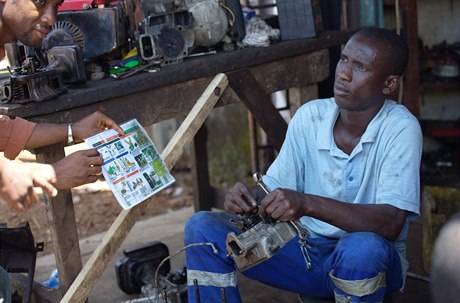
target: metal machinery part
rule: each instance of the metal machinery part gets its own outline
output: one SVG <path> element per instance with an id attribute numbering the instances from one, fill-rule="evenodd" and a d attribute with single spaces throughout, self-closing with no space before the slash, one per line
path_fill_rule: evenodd
<path id="1" fill-rule="evenodd" d="M 193 30 L 195 37 L 195 45 L 207 47 L 215 45 L 222 40 L 227 33 L 228 29 L 228 19 L 225 11 L 221 5 L 215 0 L 190 0 L 187 4 L 189 11 L 193 17 Z"/>
<path id="2" fill-rule="evenodd" d="M 42 101 L 53 98 L 67 91 L 66 90 L 61 75 L 55 70 L 34 73 L 36 74 L 22 74 L 18 73 L 12 74 L 9 80 L 4 80 L 0 85 L 0 100 L 6 103 L 17 103 L 19 104 L 37 101 Z"/>
<path id="3" fill-rule="evenodd" d="M 106 5 L 106 7 L 75 11 L 59 11 L 57 17 L 57 21 L 52 27 L 50 32 L 45 38 L 42 44 L 45 50 L 49 50 L 56 46 L 64 46 L 75 45 L 79 47 L 83 58 L 86 61 L 97 59 L 112 53 L 127 43 L 129 37 L 128 28 L 129 19 L 122 2 Z"/>
<path id="4" fill-rule="evenodd" d="M 45 38 L 42 44 L 42 48 L 46 51 L 49 64 L 47 70 L 57 69 L 61 73 L 65 83 L 73 84 L 84 83 L 86 80 L 85 62 L 95 61 L 111 56 L 114 52 L 119 51 L 122 46 L 126 45 L 129 37 L 128 28 L 129 18 L 122 1 L 117 3 L 107 3 L 106 7 L 81 10 L 63 11 L 59 11 L 57 17 L 57 21 L 52 27 L 50 32 Z"/>
<path id="5" fill-rule="evenodd" d="M 154 6 L 152 7 L 150 2 L 144 1 L 142 5 L 145 14 L 150 14 L 139 24 L 138 43 L 139 53 L 142 60 L 147 61 L 157 61 L 162 66 L 180 62 L 188 55 L 189 49 L 193 46 L 194 42 L 193 33 L 191 29 L 192 21 L 192 17 L 186 8 L 182 5 L 177 6 L 171 2 L 168 9 L 164 8 L 165 3 L 159 8 Z"/>
<path id="6" fill-rule="evenodd" d="M 18 51 L 22 47 L 14 43 L 5 44 L 5 49 L 10 62 L 12 66 L 9 77 L 0 82 L 0 101 L 7 103 L 24 103 L 41 101 L 56 97 L 66 91 L 61 73 L 56 69 L 48 69 L 38 66 L 32 54 L 25 55 L 26 51 Z"/>
<path id="7" fill-rule="evenodd" d="M 47 51 L 47 56 L 49 64 L 46 68 L 46 70 L 57 70 L 62 76 L 64 83 L 84 83 L 86 80 L 85 68 L 82 56 L 80 49 L 77 45 L 69 45 L 67 46 L 56 46 Z"/>
<path id="8" fill-rule="evenodd" d="M 169 251 L 167 246 L 161 242 L 156 241 L 147 243 L 131 249 L 124 249 L 124 257 L 116 262 L 115 267 L 117 279 L 117 283 L 120 289 L 129 294 L 142 293 L 145 297 L 127 301 L 124 303 L 158 302 L 179 303 L 186 302 L 187 293 L 186 272 L 185 267 L 175 273 L 170 272 Z"/>
<path id="9" fill-rule="evenodd" d="M 292 226 L 289 222 L 268 223 L 260 222 L 251 228 L 237 235 L 232 232 L 228 234 L 226 239 L 227 253 L 234 258 L 238 268 L 242 271 L 246 270 L 272 257 L 276 252 L 297 235 L 297 231 Z"/>
<path id="10" fill-rule="evenodd" d="M 275 222 L 270 218 L 263 220 L 256 214 L 250 214 L 238 215 L 238 221 L 231 221 L 231 223 L 241 228 L 242 232 L 237 235 L 233 232 L 228 233 L 226 240 L 226 248 L 228 255 L 233 257 L 240 271 L 244 271 L 268 259 L 278 252 L 284 245 L 298 235 L 301 241 L 300 245 L 306 245 L 302 242 L 309 235 L 308 231 L 297 221 L 281 222 Z M 259 173 L 255 173 L 253 176 L 255 183 L 262 188 L 267 195 L 270 192 L 263 182 Z"/>

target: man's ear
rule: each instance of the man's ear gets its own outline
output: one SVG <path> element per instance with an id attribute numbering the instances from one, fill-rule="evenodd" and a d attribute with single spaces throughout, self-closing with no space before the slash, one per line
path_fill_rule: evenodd
<path id="1" fill-rule="evenodd" d="M 383 94 L 385 95 L 389 95 L 390 94 L 398 87 L 401 77 L 402 76 L 393 75 L 391 75 L 386 78 L 383 90 Z"/>

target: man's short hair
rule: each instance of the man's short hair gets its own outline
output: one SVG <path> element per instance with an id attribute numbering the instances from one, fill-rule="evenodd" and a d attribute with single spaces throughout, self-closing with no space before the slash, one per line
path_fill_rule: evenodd
<path id="1" fill-rule="evenodd" d="M 392 66 L 391 74 L 398 75 L 403 75 L 405 71 L 408 61 L 409 52 L 408 47 L 405 41 L 402 37 L 392 30 L 383 28 L 364 28 L 359 31 L 355 34 L 364 37 L 372 41 L 377 45 L 384 45 L 385 49 L 382 53 L 384 54 L 385 58 L 388 62 L 389 66 Z"/>

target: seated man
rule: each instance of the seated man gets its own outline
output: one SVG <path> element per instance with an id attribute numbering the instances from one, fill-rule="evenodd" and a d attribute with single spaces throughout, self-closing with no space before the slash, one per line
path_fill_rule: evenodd
<path id="1" fill-rule="evenodd" d="M 284 143 L 276 159 L 262 178 L 270 192 L 267 196 L 259 187 L 249 187 L 239 181 L 230 189 L 224 202 L 227 212 L 198 212 L 189 219 L 185 228 L 185 244 L 209 242 L 216 246 L 219 254 L 214 254 L 208 246 L 192 247 L 186 251 L 186 257 L 189 292 L 189 302 L 195 302 L 194 280 L 198 285 L 201 302 L 221 302 L 223 290 L 228 302 L 241 302 L 237 284 L 234 259 L 227 256 L 225 240 L 229 232 L 240 232 L 228 221 L 236 215 L 258 211 L 259 216 L 281 221 L 299 220 L 310 233 L 308 253 L 311 259 L 311 268 L 307 267 L 297 239 L 291 240 L 269 259 L 243 272 L 246 276 L 275 287 L 316 298 L 335 298 L 336 302 L 382 302 L 386 294 L 402 289 L 408 264 L 405 255 L 405 241 L 407 236 L 409 219 L 419 214 L 419 172 L 422 148 L 422 133 L 417 119 L 403 106 L 387 98 L 398 86 L 408 61 L 408 48 L 403 39 L 391 30 L 371 28 L 356 32 L 345 45 L 335 71 L 334 98 L 311 101 L 301 107 L 290 122 Z"/>

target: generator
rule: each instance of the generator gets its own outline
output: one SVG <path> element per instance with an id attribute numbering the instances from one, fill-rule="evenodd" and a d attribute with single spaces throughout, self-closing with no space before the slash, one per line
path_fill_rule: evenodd
<path id="1" fill-rule="evenodd" d="M 104 2 L 104 7 L 97 7 L 94 1 L 89 2 L 86 6 L 82 5 L 80 9 L 74 5 L 76 1 L 70 0 L 66 0 L 58 13 L 56 23 L 52 26 L 50 31 L 43 41 L 42 48 L 49 53 L 55 47 L 65 47 L 75 45 L 80 49 L 82 55 L 82 59 L 87 62 L 99 59 L 112 58 L 115 52 L 119 52 L 123 47 L 128 48 L 130 39 L 134 33 L 130 33 L 130 24 L 134 18 L 127 9 L 124 1 L 111 2 L 109 1 Z"/>

